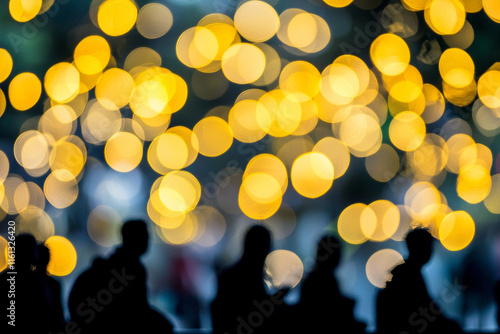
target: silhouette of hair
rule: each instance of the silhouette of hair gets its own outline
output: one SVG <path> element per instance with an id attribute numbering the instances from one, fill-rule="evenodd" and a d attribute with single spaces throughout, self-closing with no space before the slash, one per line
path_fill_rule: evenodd
<path id="1" fill-rule="evenodd" d="M 129 220 L 123 224 L 121 232 L 123 241 L 123 247 L 129 251 L 134 253 L 138 255 L 141 255 L 146 252 L 148 245 L 148 232 L 146 223 L 142 220 Z"/>
<path id="2" fill-rule="evenodd" d="M 46 271 L 48 264 L 50 260 L 50 251 L 48 247 L 43 243 L 37 246 L 38 254 L 38 266 L 40 270 Z"/>
<path id="3" fill-rule="evenodd" d="M 37 242 L 34 236 L 30 234 L 22 234 L 16 237 L 16 267 L 20 269 L 26 269 L 30 270 L 31 266 L 35 264 L 37 260 L 36 255 Z"/>
<path id="4" fill-rule="evenodd" d="M 270 232 L 265 226 L 261 225 L 254 225 L 248 229 L 245 237 L 244 248 L 244 256 L 250 256 L 254 257 L 265 256 L 269 253 L 271 246 L 272 237 Z"/>

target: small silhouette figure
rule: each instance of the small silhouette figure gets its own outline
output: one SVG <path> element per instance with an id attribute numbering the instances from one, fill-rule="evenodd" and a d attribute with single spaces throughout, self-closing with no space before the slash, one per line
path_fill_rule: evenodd
<path id="1" fill-rule="evenodd" d="M 268 229 L 261 225 L 253 225 L 246 233 L 243 253 L 241 259 L 231 267 L 223 271 L 218 277 L 218 289 L 217 294 L 211 305 L 213 334 L 234 333 L 250 333 L 257 334 L 278 332 L 273 330 L 277 318 L 284 303 L 285 291 L 280 291 L 273 295 L 268 295 L 263 281 L 265 260 L 271 248 L 271 235 Z"/>
<path id="2" fill-rule="evenodd" d="M 5 333 L 48 333 L 51 329 L 47 319 L 51 317 L 48 307 L 48 302 L 43 283 L 39 275 L 34 271 L 37 261 L 37 245 L 36 240 L 32 234 L 21 234 L 16 237 L 15 241 L 11 244 L 15 262 L 12 267 L 8 266 L 0 276 L 0 288 L 2 292 L 2 310 L 6 310 L 8 316 L 3 318 L 0 332 Z"/>
<path id="3" fill-rule="evenodd" d="M 172 333 L 173 325 L 159 313 L 151 308 L 148 302 L 146 281 L 147 275 L 140 258 L 146 251 L 148 247 L 148 235 L 146 223 L 140 220 L 133 220 L 125 223 L 122 228 L 123 244 L 108 259 L 96 258 L 91 267 L 80 275 L 75 282 L 69 297 L 69 310 L 75 327 L 82 330 L 81 333 L 144 333 Z"/>
<path id="4" fill-rule="evenodd" d="M 354 300 L 344 297 L 341 293 L 334 272 L 340 262 L 341 254 L 341 246 L 339 240 L 333 236 L 328 235 L 321 238 L 318 244 L 316 258 L 315 266 L 304 281 L 301 290 L 301 297 L 300 301 L 293 309 L 294 326 L 297 332 L 306 333 L 329 333 L 333 332 L 346 333 L 364 333 L 366 325 L 356 320 L 353 314 Z"/>
<path id="5" fill-rule="evenodd" d="M 50 318 L 46 320 L 52 332 L 54 333 L 63 331 L 65 323 L 64 314 L 61 298 L 61 286 L 58 281 L 48 274 L 47 267 L 50 260 L 50 250 L 44 243 L 37 245 L 38 255 L 38 259 L 36 267 L 36 272 L 42 282 L 47 300 L 48 305 L 47 305 Z"/>
<path id="6" fill-rule="evenodd" d="M 444 316 L 440 307 L 429 295 L 421 271 L 422 267 L 429 261 L 432 254 L 433 236 L 425 229 L 417 228 L 409 232 L 405 239 L 409 253 L 408 257 L 404 263 L 395 267 L 392 271 L 392 279 L 386 283 L 386 288 L 380 291 L 377 297 L 377 332 L 383 334 L 416 333 L 463 333 L 458 324 Z"/>

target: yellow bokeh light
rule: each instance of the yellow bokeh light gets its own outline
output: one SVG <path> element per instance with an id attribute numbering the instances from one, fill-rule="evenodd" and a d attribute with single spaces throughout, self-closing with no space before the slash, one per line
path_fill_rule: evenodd
<path id="1" fill-rule="evenodd" d="M 470 47 L 474 40 L 474 30 L 471 24 L 466 20 L 462 28 L 462 29 L 455 34 L 451 35 L 444 35 L 443 38 L 447 45 L 453 48 L 468 49 L 466 48 Z"/>
<path id="2" fill-rule="evenodd" d="M 216 36 L 210 29 L 203 27 L 192 27 L 181 34 L 176 45 L 176 52 L 179 59 L 185 66 L 196 68 L 202 68 L 208 65 L 217 58 L 219 50 L 219 44 Z"/>
<path id="3" fill-rule="evenodd" d="M 149 39 L 154 39 L 159 38 L 163 36 L 169 31 L 173 24 L 173 16 L 171 12 L 167 7 L 162 4 L 158 3 L 148 3 L 141 8 L 138 14 L 137 21 L 136 25 L 137 29 L 142 36 Z"/>
<path id="4" fill-rule="evenodd" d="M 7 177 L 4 182 L 0 186 L 0 199 L 3 199 L 0 202 L 0 208 L 6 213 L 10 215 L 14 215 L 19 213 L 23 211 L 28 208 L 29 202 L 29 190 L 27 185 L 25 181 L 20 177 L 16 175 L 12 175 Z"/>
<path id="5" fill-rule="evenodd" d="M 270 122 L 265 128 L 261 128 L 262 120 L 259 121 L 258 108 L 263 108 L 258 101 L 250 100 L 243 100 L 234 104 L 230 111 L 228 122 L 235 138 L 241 142 L 250 143 L 255 142 L 263 138 L 266 134 L 270 127 Z"/>
<path id="6" fill-rule="evenodd" d="M 478 82 L 478 93 L 479 97 L 484 104 L 485 105 L 491 108 L 500 108 L 500 71 L 496 69 L 491 69 L 484 73 L 480 78 Z"/>
<path id="7" fill-rule="evenodd" d="M 233 45 L 226 50 L 222 58 L 222 70 L 227 79 L 238 84 L 248 84 L 254 82 L 260 78 L 264 71 L 266 64 L 266 60 L 264 52 L 256 46 L 248 43 L 240 43 Z"/>
<path id="8" fill-rule="evenodd" d="M 138 12 L 136 5 L 132 0 L 105 0 L 99 7 L 97 17 L 99 28 L 105 33 L 110 36 L 122 36 L 133 28 L 137 20 Z"/>
<path id="9" fill-rule="evenodd" d="M 410 187 L 407 191 L 404 198 L 404 203 L 408 210 L 412 218 L 420 222 L 429 220 L 438 212 L 441 201 L 441 195 L 435 186 L 429 182 L 417 182 Z"/>
<path id="10" fill-rule="evenodd" d="M 6 109 L 7 103 L 6 97 L 3 91 L 0 88 L 0 118 L 3 115 Z"/>
<path id="11" fill-rule="evenodd" d="M 350 154 L 348 149 L 346 145 L 341 141 L 333 137 L 325 137 L 316 144 L 313 149 L 314 152 L 318 152 L 324 154 L 330 161 L 334 169 L 334 178 L 338 178 L 345 174 L 349 166 L 350 162 Z"/>
<path id="12" fill-rule="evenodd" d="M 13 61 L 11 56 L 7 50 L 2 48 L 0 48 L 0 62 L 2 65 L 0 68 L 0 83 L 4 81 L 8 78 L 11 73 L 13 66 Z"/>
<path id="13" fill-rule="evenodd" d="M 242 191 L 245 191 L 248 196 L 253 200 L 259 203 L 266 204 L 272 203 L 278 200 L 282 196 L 281 187 L 280 183 L 274 176 L 267 173 L 250 173 L 243 178 L 242 187 Z"/>
<path id="14" fill-rule="evenodd" d="M 449 48 L 441 56 L 439 62 L 439 69 L 441 76 L 446 83 L 456 88 L 463 88 L 469 86 L 474 79 L 474 64 L 472 59 L 468 53 L 458 48 Z"/>
<path id="15" fill-rule="evenodd" d="M 129 103 L 134 87 L 134 81 L 131 75 L 126 71 L 116 68 L 112 68 L 103 73 L 96 85 L 95 92 L 96 97 L 100 104 L 106 108 L 112 110 L 123 108 Z"/>
<path id="16" fill-rule="evenodd" d="M 233 134 L 230 126 L 223 119 L 213 116 L 211 117 L 206 117 L 198 122 L 193 129 L 194 135 L 198 138 L 199 144 L 199 150 L 200 154 L 211 157 L 216 157 L 226 152 L 231 147 L 233 140 Z"/>
<path id="17" fill-rule="evenodd" d="M 8 93 L 10 102 L 13 107 L 18 110 L 23 111 L 27 110 L 33 107 L 38 101 L 41 95 L 42 89 L 41 83 L 37 76 L 32 73 L 26 72 L 20 74 L 13 78 L 9 85 Z"/>
<path id="18" fill-rule="evenodd" d="M 69 171 L 65 169 L 60 169 L 52 172 L 46 179 L 44 185 L 44 192 L 47 199 L 55 208 L 61 209 L 66 208 L 73 204 L 78 197 L 79 189 L 77 181 Z"/>
<path id="19" fill-rule="evenodd" d="M 389 129 L 389 134 L 391 142 L 399 149 L 405 151 L 413 151 L 421 145 L 426 135 L 426 127 L 424 122 L 420 116 L 413 112 L 403 112 L 398 114 L 397 114 L 391 122 Z"/>
<path id="20" fill-rule="evenodd" d="M 302 278 L 304 271 L 304 267 L 302 262 L 298 256 L 293 252 L 280 249 L 272 252 L 266 257 L 265 261 L 264 270 L 266 278 L 265 281 L 268 286 L 279 289 L 293 288 L 299 284 Z"/>
<path id="21" fill-rule="evenodd" d="M 291 171 L 291 176 L 292 184 L 295 190 L 304 197 L 313 198 L 319 197 L 326 193 L 331 188 L 334 178 L 334 171 L 333 166 L 329 159 L 324 154 L 316 152 L 311 152 L 302 155 L 297 158 L 293 164 Z"/>
<path id="22" fill-rule="evenodd" d="M 365 166 L 368 173 L 374 180 L 381 182 L 387 182 L 393 178 L 397 173 L 399 169 L 400 165 L 399 157 L 396 151 L 390 145 L 386 144 L 382 144 L 377 152 L 374 154 L 365 158 Z"/>
<path id="23" fill-rule="evenodd" d="M 475 231 L 475 226 L 474 221 L 468 213 L 464 211 L 456 211 L 448 214 L 443 218 L 439 228 L 439 238 L 444 247 L 451 251 L 458 251 L 463 249 L 468 246 L 474 237 Z"/>
<path id="24" fill-rule="evenodd" d="M 89 76 L 98 74 L 105 69 L 110 60 L 111 52 L 109 44 L 103 37 L 97 35 L 93 35 L 85 38 L 79 43 L 75 49 L 74 54 L 75 65 L 81 73 Z"/>
<path id="25" fill-rule="evenodd" d="M 6 239 L 0 236 L 0 271 L 3 271 L 6 267 L 7 269 L 8 261 L 8 243 Z"/>
<path id="26" fill-rule="evenodd" d="M 367 239 L 363 232 L 361 228 L 361 216 L 362 214 L 366 215 L 370 214 L 366 211 L 372 211 L 371 214 L 374 218 L 376 216 L 371 209 L 367 205 L 360 203 L 355 203 L 345 208 L 339 216 L 337 226 L 340 237 L 347 242 L 353 244 L 359 244 L 364 243 Z"/>
<path id="27" fill-rule="evenodd" d="M 345 7 L 349 5 L 354 1 L 352 0 L 324 0 L 324 2 L 330 6 L 337 8 L 341 8 Z"/>
<path id="28" fill-rule="evenodd" d="M 366 275 L 370 283 L 376 287 L 382 289 L 386 287 L 386 282 L 390 281 L 392 277 L 391 269 L 405 262 L 401 254 L 395 250 L 391 249 L 382 249 L 371 255 L 366 264 L 365 269 Z"/>
<path id="29" fill-rule="evenodd" d="M 490 192 L 492 184 L 492 180 L 489 171 L 486 167 L 479 165 L 473 165 L 462 169 L 458 175 L 457 184 L 457 195 L 469 203 L 475 204 L 484 200 Z"/>
<path id="30" fill-rule="evenodd" d="M 449 150 L 449 154 L 447 163 L 446 168 L 450 171 L 457 174 L 460 172 L 460 161 L 463 151 L 468 147 L 475 144 L 474 140 L 468 135 L 463 133 L 459 133 L 452 136 L 447 140 L 446 144 Z"/>
<path id="31" fill-rule="evenodd" d="M 497 1 L 493 0 L 483 0 L 483 7 L 486 14 L 487 14 L 490 19 L 497 23 L 500 23 L 500 5 Z"/>
<path id="32" fill-rule="evenodd" d="M 280 89 L 293 93 L 295 98 L 302 102 L 310 99 L 317 95 L 319 91 L 319 84 L 321 76 L 316 67 L 310 63 L 305 61 L 295 61 L 286 65 L 281 72 L 279 80 Z"/>
<path id="33" fill-rule="evenodd" d="M 148 160 L 153 169 L 158 172 L 163 174 L 171 170 L 181 169 L 185 167 L 188 159 L 189 151 L 187 144 L 179 135 L 172 133 L 164 133 L 154 139 L 149 148 L 148 153 Z"/>
<path id="34" fill-rule="evenodd" d="M 26 209 L 19 213 L 15 220 L 16 224 L 16 232 L 21 234 L 22 233 L 27 233 L 31 234 L 35 237 L 37 241 L 43 241 L 54 235 L 55 231 L 55 227 L 53 222 L 50 216 L 42 209 L 33 205 L 29 205 Z"/>
<path id="35" fill-rule="evenodd" d="M 106 143 L 104 152 L 106 161 L 110 167 L 117 171 L 125 173 L 135 169 L 141 162 L 143 154 L 143 142 L 135 135 L 128 132 L 117 132 Z"/>
<path id="36" fill-rule="evenodd" d="M 83 169 L 87 158 L 87 154 L 85 146 L 79 137 L 72 136 L 56 142 L 50 153 L 49 161 L 52 172 L 63 169 L 67 171 L 76 179 Z"/>
<path id="37" fill-rule="evenodd" d="M 492 213 L 496 214 L 500 214 L 500 201 L 498 200 L 500 197 L 500 174 L 496 174 L 491 177 L 491 188 L 490 192 L 486 198 L 484 200 L 484 204 L 487 209 Z"/>
<path id="38" fill-rule="evenodd" d="M 425 99 L 425 108 L 422 114 L 420 115 L 426 124 L 429 124 L 435 122 L 440 119 L 443 114 L 445 110 L 445 103 L 444 98 L 441 92 L 434 86 L 430 84 L 424 84 L 422 89 Z"/>
<path id="39" fill-rule="evenodd" d="M 167 209 L 181 213 L 193 210 L 199 202 L 201 194 L 201 186 L 198 180 L 191 173 L 184 171 L 172 171 L 162 177 L 159 189 L 159 195 L 162 202 Z"/>
<path id="40" fill-rule="evenodd" d="M 52 236 L 45 241 L 45 245 L 49 248 L 50 254 L 50 260 L 47 269 L 48 273 L 52 275 L 59 276 L 64 276 L 68 275 L 73 271 L 76 266 L 77 260 L 77 253 L 75 248 L 71 242 L 67 239 L 61 236 Z"/>
<path id="41" fill-rule="evenodd" d="M 185 218 L 180 225 L 174 228 L 163 228 L 159 227 L 159 235 L 162 240 L 168 244 L 175 245 L 184 245 L 188 244 L 193 241 L 196 237 L 198 233 L 198 223 L 196 215 L 193 213 L 189 213 Z"/>
<path id="42" fill-rule="evenodd" d="M 121 239 L 121 229 L 123 222 L 118 212 L 112 208 L 107 206 L 102 205 L 93 209 L 90 213 L 87 222 L 87 230 L 90 237 L 94 242 L 103 247 L 110 247 L 119 244 Z"/>
<path id="43" fill-rule="evenodd" d="M 263 203 L 256 201 L 247 193 L 243 187 L 241 187 L 238 196 L 238 203 L 239 207 L 244 214 L 250 218 L 257 220 L 262 220 L 267 219 L 276 213 L 280 207 L 282 201 L 282 197 L 280 196 L 273 202 L 267 203 Z"/>
<path id="44" fill-rule="evenodd" d="M 274 8 L 266 2 L 253 0 L 244 3 L 237 9 L 234 18 L 235 27 L 242 36 L 249 41 L 254 42 L 263 42 L 268 40 L 276 34 L 279 28 L 280 23 L 278 15 Z"/>
<path id="45" fill-rule="evenodd" d="M 400 220 L 400 213 L 398 207 L 391 202 L 386 200 L 378 200 L 368 205 L 363 211 L 360 218 L 360 222 L 361 230 L 367 239 L 380 242 L 391 238 L 398 229 Z"/>
<path id="46" fill-rule="evenodd" d="M 462 1 L 458 0 L 431 0 L 426 3 L 424 14 L 425 20 L 429 27 L 438 34 L 443 35 L 457 34 L 463 26 L 465 21 L 466 12 Z"/>
<path id="47" fill-rule="evenodd" d="M 26 22 L 34 18 L 40 11 L 42 7 L 42 0 L 10 0 L 9 5 L 9 10 L 11 15 L 13 19 L 19 22 Z"/>
<path id="48" fill-rule="evenodd" d="M 349 115 L 346 119 L 341 122 L 338 132 L 340 140 L 349 147 L 351 154 L 357 157 L 365 157 L 373 154 L 378 151 L 382 142 L 382 133 L 377 115 L 367 107 L 363 106 L 355 106 L 351 107 L 348 107 Z"/>
<path id="49" fill-rule="evenodd" d="M 70 63 L 62 62 L 53 66 L 47 70 L 44 80 L 44 88 L 50 98 L 60 103 L 65 103 L 71 101 L 79 94 L 80 86 L 80 75 L 77 68 Z"/>
<path id="50" fill-rule="evenodd" d="M 375 39 L 372 43 L 370 49 L 370 56 L 372 61 L 379 71 L 386 75 L 393 76 L 403 73 L 408 66 L 410 59 L 410 51 L 405 41 L 399 36 L 392 34 L 383 34 Z"/>

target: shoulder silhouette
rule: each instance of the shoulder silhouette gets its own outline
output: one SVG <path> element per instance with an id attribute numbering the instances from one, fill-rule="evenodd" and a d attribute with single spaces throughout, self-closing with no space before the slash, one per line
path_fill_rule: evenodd
<path id="1" fill-rule="evenodd" d="M 173 325 L 159 313 L 151 308 L 148 302 L 146 281 L 147 277 L 146 270 L 139 259 L 148 249 L 148 233 L 146 223 L 140 220 L 133 220 L 125 223 L 122 228 L 122 234 L 123 242 L 108 259 L 96 258 L 91 267 L 82 273 L 75 282 L 69 297 L 69 308 L 72 320 L 79 329 L 84 333 L 134 332 L 163 333 L 172 333 Z"/>
<path id="2" fill-rule="evenodd" d="M 320 239 L 317 248 L 316 259 L 314 267 L 305 279 L 302 285 L 300 302 L 295 306 L 293 311 L 294 327 L 299 328 L 301 332 L 328 333 L 334 332 L 351 333 L 363 333 L 366 326 L 362 323 L 356 320 L 353 314 L 354 300 L 347 298 L 341 294 L 334 272 L 340 262 L 341 254 L 341 246 L 339 240 L 333 236 L 327 235 Z"/>
<path id="3" fill-rule="evenodd" d="M 386 288 L 380 291 L 377 297 L 377 331 L 382 334 L 388 334 L 405 332 L 410 333 L 462 333 L 461 329 L 454 321 L 447 319 L 439 305 L 430 297 L 421 272 L 422 267 L 430 260 L 432 253 L 433 238 L 428 230 L 418 228 L 409 232 L 405 239 L 409 253 L 408 257 L 403 264 L 396 266 L 392 271 L 392 279 L 386 283 Z"/>

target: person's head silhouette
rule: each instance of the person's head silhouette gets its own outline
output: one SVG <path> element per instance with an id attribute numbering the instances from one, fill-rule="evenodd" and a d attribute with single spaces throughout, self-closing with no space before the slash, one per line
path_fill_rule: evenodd
<path id="1" fill-rule="evenodd" d="M 316 260 L 316 268 L 320 270 L 324 270 L 330 272 L 334 270 L 338 265 L 340 261 L 341 254 L 340 241 L 335 237 L 331 235 L 324 235 L 320 240 L 317 247 Z"/>
<path id="2" fill-rule="evenodd" d="M 149 239 L 148 233 L 147 226 L 145 222 L 141 220 L 131 220 L 124 223 L 121 230 L 123 242 L 123 248 L 131 255 L 139 257 L 147 251 Z"/>
<path id="3" fill-rule="evenodd" d="M 16 237 L 16 244 L 15 251 L 16 249 L 15 258 L 15 266 L 18 271 L 31 271 L 33 266 L 37 263 L 36 249 L 37 245 L 36 240 L 34 236 L 30 234 L 22 234 Z"/>
<path id="4" fill-rule="evenodd" d="M 407 246 L 409 252 L 408 261 L 419 267 L 423 266 L 425 264 L 429 261 L 432 254 L 432 249 L 433 237 L 427 229 L 420 228 L 416 228 L 408 233 L 405 239 Z"/>
<path id="5" fill-rule="evenodd" d="M 37 271 L 43 274 L 47 274 L 47 267 L 50 260 L 50 252 L 49 248 L 44 243 L 37 245 L 38 254 Z"/>
<path id="6" fill-rule="evenodd" d="M 272 240 L 270 231 L 262 225 L 252 225 L 247 232 L 245 237 L 243 257 L 247 262 L 253 263 L 257 265 L 263 265 L 266 257 L 271 249 L 271 240 Z"/>

